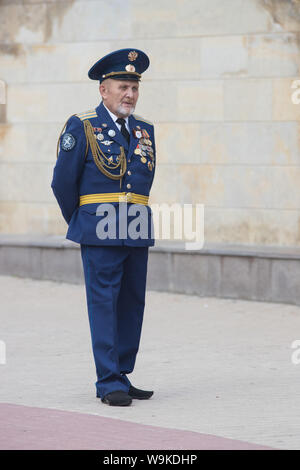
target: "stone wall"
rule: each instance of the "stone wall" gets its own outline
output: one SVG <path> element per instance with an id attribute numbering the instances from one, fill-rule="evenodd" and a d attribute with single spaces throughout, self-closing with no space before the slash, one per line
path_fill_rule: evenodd
<path id="1" fill-rule="evenodd" d="M 0 79 L 5 83 L 6 105 L 0 105 L 0 233 L 19 233 L 64 234 L 67 228 L 52 193 L 50 185 L 56 157 L 56 141 L 62 125 L 71 114 L 93 108 L 99 101 L 98 85 L 87 78 L 87 70 L 98 58 L 114 49 L 132 47 L 145 50 L 151 58 L 151 67 L 144 75 L 137 112 L 155 122 L 158 165 L 150 202 L 205 203 L 205 239 L 210 242 L 292 245 L 300 245 L 300 149 L 299 132 L 300 106 L 292 102 L 292 83 L 299 78 L 300 0 L 151 0 L 34 0 L 12 1 L 0 0 Z"/>

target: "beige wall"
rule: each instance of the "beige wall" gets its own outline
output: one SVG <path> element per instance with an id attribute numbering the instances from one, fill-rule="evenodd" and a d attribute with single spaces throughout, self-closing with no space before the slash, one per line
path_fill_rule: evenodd
<path id="1" fill-rule="evenodd" d="M 0 79 L 6 83 L 6 106 L 0 104 L 0 233 L 28 233 L 65 234 L 67 227 L 61 216 L 50 186 L 55 158 L 57 136 L 64 122 L 71 114 L 93 108 L 99 101 L 97 82 L 87 79 L 87 70 L 101 56 L 117 48 L 132 47 L 145 50 L 151 58 L 151 68 L 144 74 L 137 113 L 155 121 L 158 163 L 151 202 L 205 203 L 205 240 L 213 242 L 300 245 L 300 148 L 299 133 L 300 105 L 291 103 L 292 83 L 299 78 L 300 2 L 296 0 L 154 0 L 104 0 L 42 1 L 36 0 L 0 1 Z"/>

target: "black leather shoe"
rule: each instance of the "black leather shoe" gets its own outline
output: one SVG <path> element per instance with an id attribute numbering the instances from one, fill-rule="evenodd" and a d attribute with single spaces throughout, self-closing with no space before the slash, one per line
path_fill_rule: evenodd
<path id="1" fill-rule="evenodd" d="M 130 387 L 128 393 L 129 396 L 134 399 L 148 399 L 152 396 L 154 392 L 152 391 L 146 391 L 138 389 L 130 385 Z"/>
<path id="2" fill-rule="evenodd" d="M 102 402 L 111 406 L 127 406 L 131 404 L 132 402 L 132 398 L 124 391 L 113 391 L 104 396 L 101 400 Z"/>

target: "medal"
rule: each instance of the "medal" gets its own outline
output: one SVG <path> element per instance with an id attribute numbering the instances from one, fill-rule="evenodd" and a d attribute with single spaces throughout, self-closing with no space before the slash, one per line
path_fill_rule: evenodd
<path id="1" fill-rule="evenodd" d="M 137 129 L 133 129 L 133 134 L 135 138 L 141 139 L 142 135 L 141 131 Z"/>
<path id="2" fill-rule="evenodd" d="M 106 128 L 108 126 L 106 125 L 108 124 L 104 123 L 103 122 L 102 127 Z"/>
<path id="3" fill-rule="evenodd" d="M 104 139 L 104 135 L 102 133 L 98 133 L 96 137 L 98 140 L 102 141 Z"/>
<path id="4" fill-rule="evenodd" d="M 145 129 L 142 129 L 142 133 L 145 138 L 147 139 L 151 138 L 150 137 L 148 133 Z"/>
<path id="5" fill-rule="evenodd" d="M 116 132 L 112 129 L 111 128 L 108 132 L 108 134 L 110 137 L 114 137 L 116 134 Z"/>
<path id="6" fill-rule="evenodd" d="M 137 147 L 134 151 L 135 154 L 137 155 L 141 155 L 141 149 Z"/>
<path id="7" fill-rule="evenodd" d="M 141 158 L 141 162 L 144 163 L 148 162 L 147 161 L 147 160 L 143 155 Z"/>
<path id="8" fill-rule="evenodd" d="M 101 142 L 103 143 L 103 144 L 107 146 L 111 145 L 113 142 L 113 141 L 106 140 Z"/>
<path id="9" fill-rule="evenodd" d="M 153 167 L 151 162 L 149 160 L 148 163 L 148 168 L 151 172 L 153 168 Z"/>

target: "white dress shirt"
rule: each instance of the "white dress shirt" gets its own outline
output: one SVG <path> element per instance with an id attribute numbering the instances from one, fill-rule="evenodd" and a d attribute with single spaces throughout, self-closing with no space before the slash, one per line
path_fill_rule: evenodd
<path id="1" fill-rule="evenodd" d="M 108 112 L 110 116 L 115 123 L 119 130 L 121 130 L 121 126 L 120 124 L 116 122 L 118 118 L 118 116 L 117 116 L 110 111 L 103 103 L 104 106 Z M 130 135 L 130 130 L 128 121 L 128 117 L 124 118 L 125 122 L 125 126 L 127 130 L 129 133 Z"/>

